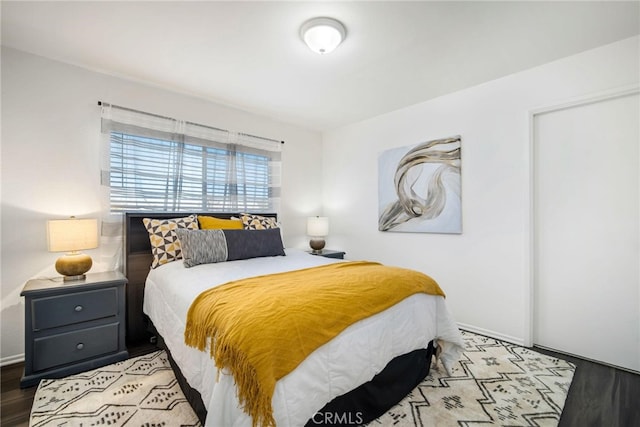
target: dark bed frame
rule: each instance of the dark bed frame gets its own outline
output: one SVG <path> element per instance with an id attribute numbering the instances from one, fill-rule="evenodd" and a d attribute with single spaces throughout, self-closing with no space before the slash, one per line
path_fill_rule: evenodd
<path id="1" fill-rule="evenodd" d="M 128 343 L 138 343 L 147 341 L 153 336 L 148 320 L 143 312 L 143 302 L 145 282 L 150 269 L 152 258 L 151 248 L 148 231 L 143 223 L 143 218 L 164 219 L 178 218 L 190 215 L 189 213 L 165 212 L 160 213 L 148 212 L 125 212 L 124 217 L 124 273 L 128 280 L 126 292 L 127 308 L 127 320 L 126 337 Z M 228 219 L 232 217 L 239 217 L 240 213 L 200 212 L 193 214 L 210 216 L 222 219 Z M 256 213 L 262 216 L 277 218 L 277 213 Z"/>
<path id="2" fill-rule="evenodd" d="M 306 423 L 307 427 L 326 425 L 332 426 L 362 424 L 376 419 L 400 401 L 428 375 L 434 348 L 431 341 L 426 348 L 418 350 L 396 357 L 377 375 L 370 381 L 330 402 Z M 203 424 L 206 417 L 206 410 L 198 391 L 190 387 L 165 345 L 163 339 L 155 330 L 152 323 L 143 312 L 143 302 L 145 281 L 149 272 L 152 258 L 149 236 L 142 218 L 166 219 L 184 217 L 189 213 L 164 212 L 160 213 L 142 212 L 127 212 L 124 216 L 124 271 L 128 281 L 126 289 L 127 301 L 127 342 L 131 344 L 150 340 L 157 341 L 158 346 L 166 351 L 175 374 L 186 397 Z M 240 214 L 200 212 L 194 214 L 226 219 Z M 276 218 L 276 213 L 256 213 L 259 215 Z"/>

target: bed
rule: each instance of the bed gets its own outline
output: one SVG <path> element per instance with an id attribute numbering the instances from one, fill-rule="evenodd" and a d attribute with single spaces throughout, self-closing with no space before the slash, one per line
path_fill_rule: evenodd
<path id="1" fill-rule="evenodd" d="M 359 425 L 377 418 L 407 394 L 427 375 L 436 340 L 440 346 L 440 357 L 446 368 L 454 363 L 462 351 L 462 339 L 443 297 L 417 293 L 380 312 L 352 324 L 328 342 L 312 352 L 294 369 L 276 382 L 271 405 L 276 426 Z M 183 261 L 177 260 L 149 269 L 152 259 L 148 232 L 142 221 L 145 217 L 160 220 L 183 217 L 185 213 L 126 213 L 125 218 L 125 272 L 128 278 L 128 330 L 132 338 L 145 339 L 150 329 L 166 350 L 187 397 L 206 426 L 251 426 L 254 422 L 238 401 L 238 388 L 234 378 L 226 369 L 218 370 L 208 351 L 201 351 L 185 344 L 185 329 L 191 303 L 204 292 L 234 280 L 325 266 L 332 268 L 330 264 L 350 262 L 311 255 L 302 250 L 290 248 L 283 249 L 285 256 L 261 256 L 223 262 L 203 263 L 187 269 Z M 232 214 L 204 213 L 199 215 L 228 219 Z M 275 218 L 275 214 L 260 213 L 260 217 Z"/>

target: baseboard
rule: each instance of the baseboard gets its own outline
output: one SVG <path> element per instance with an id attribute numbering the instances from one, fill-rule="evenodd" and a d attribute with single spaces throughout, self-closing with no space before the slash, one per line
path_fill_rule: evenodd
<path id="1" fill-rule="evenodd" d="M 0 359 L 0 367 L 2 367 L 22 362 L 24 362 L 25 358 L 24 354 L 19 354 L 13 356 L 5 357 Z"/>
<path id="2" fill-rule="evenodd" d="M 509 342 L 517 345 L 524 346 L 524 339 L 511 336 L 503 334 L 490 330 L 485 329 L 462 323 L 457 323 L 460 329 L 464 329 L 464 330 L 497 339 L 503 341 Z"/>

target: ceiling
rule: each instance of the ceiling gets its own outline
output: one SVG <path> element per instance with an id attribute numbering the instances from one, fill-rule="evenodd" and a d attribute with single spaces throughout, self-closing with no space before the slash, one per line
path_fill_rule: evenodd
<path id="1" fill-rule="evenodd" d="M 557 2 L 362 1 L 335 2 L 215 1 L 93 1 L 3 1 L 1 5 L 2 45 L 106 73 L 196 96 L 313 130 L 324 131 L 398 109 L 570 55 L 640 34 L 640 2 L 579 1 Z M 300 39 L 299 29 L 303 22 L 315 16 L 328 16 L 340 20 L 347 27 L 347 39 L 332 54 L 320 56 L 310 51 Z"/>

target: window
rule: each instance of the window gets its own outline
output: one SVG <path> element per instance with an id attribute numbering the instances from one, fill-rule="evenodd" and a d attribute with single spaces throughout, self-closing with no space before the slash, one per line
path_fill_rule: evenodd
<path id="1" fill-rule="evenodd" d="M 119 120 L 113 119 L 115 106 L 103 106 L 103 128 L 109 136 L 109 171 L 103 175 L 103 183 L 109 186 L 110 212 L 118 212 L 142 210 L 155 211 L 195 212 L 202 211 L 237 212 L 265 212 L 277 211 L 276 201 L 279 197 L 279 150 L 280 142 L 244 134 L 233 134 L 227 131 L 150 115 L 125 109 Z M 110 108 L 110 117 L 105 117 L 104 108 Z M 145 114 L 144 119 L 152 118 L 146 122 L 139 119 L 141 114 Z"/>

